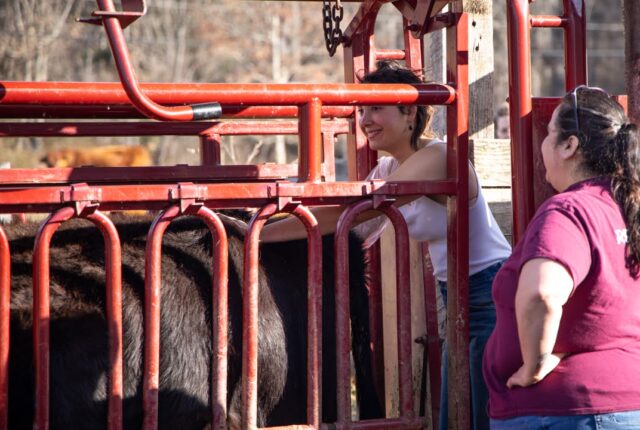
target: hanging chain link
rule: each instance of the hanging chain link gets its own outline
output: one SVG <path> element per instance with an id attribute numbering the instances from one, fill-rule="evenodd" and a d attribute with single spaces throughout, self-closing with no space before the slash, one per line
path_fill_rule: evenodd
<path id="1" fill-rule="evenodd" d="M 343 18 L 343 8 L 341 4 L 341 0 L 327 0 L 323 0 L 323 27 L 326 46 L 330 56 L 334 55 L 338 46 L 342 41 L 342 31 L 340 28 L 340 24 Z M 335 4 L 330 4 L 335 1 Z"/>

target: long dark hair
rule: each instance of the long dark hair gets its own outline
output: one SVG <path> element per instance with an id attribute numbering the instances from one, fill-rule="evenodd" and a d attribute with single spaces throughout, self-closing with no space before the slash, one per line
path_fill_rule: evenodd
<path id="1" fill-rule="evenodd" d="M 417 73 L 405 67 L 394 61 L 386 60 L 381 60 L 376 63 L 376 69 L 358 79 L 362 83 L 397 83 L 420 84 L 424 82 L 419 75 L 420 71 Z M 427 137 L 434 137 L 430 129 L 432 119 L 434 110 L 432 106 L 417 105 L 416 117 L 413 126 L 413 130 L 411 136 L 411 146 L 414 150 L 418 149 L 419 140 L 426 130 Z M 408 113 L 408 106 L 400 105 L 398 107 L 402 113 Z"/>
<path id="2" fill-rule="evenodd" d="M 621 208 L 627 229 L 627 241 L 625 253 L 626 267 L 636 280 L 640 274 L 640 144 L 638 128 L 635 124 L 630 123 L 621 105 L 614 100 L 602 90 L 586 87 L 579 87 L 564 97 L 557 117 L 560 139 L 564 140 L 573 135 L 579 139 L 579 148 L 584 160 L 581 168 L 590 175 L 611 177 L 611 192 Z"/>

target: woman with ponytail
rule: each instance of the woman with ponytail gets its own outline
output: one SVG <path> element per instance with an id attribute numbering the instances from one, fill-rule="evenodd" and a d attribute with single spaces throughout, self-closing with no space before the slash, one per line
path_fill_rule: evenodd
<path id="1" fill-rule="evenodd" d="M 600 89 L 581 86 L 566 95 L 554 112 L 548 127 L 548 134 L 540 147 L 548 181 L 559 193 L 540 206 L 523 237 L 494 279 L 493 292 L 498 322 L 485 350 L 483 371 L 490 393 L 489 411 L 492 429 L 640 429 L 640 172 L 640 146 L 637 127 L 629 122 L 621 106 Z"/>

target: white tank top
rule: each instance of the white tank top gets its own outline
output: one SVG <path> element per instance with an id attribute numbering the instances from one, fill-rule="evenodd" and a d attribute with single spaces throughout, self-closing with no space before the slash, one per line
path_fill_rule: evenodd
<path id="1" fill-rule="evenodd" d="M 399 208 L 407 224 L 409 234 L 413 240 L 428 242 L 430 256 L 437 279 L 446 282 L 447 278 L 447 210 L 446 206 L 423 196 Z M 469 208 L 469 274 L 473 275 L 494 264 L 507 258 L 511 253 L 511 247 L 500 230 L 498 225 L 483 195 L 478 181 L 478 195 Z M 364 238 L 366 247 L 372 245 L 380 236 L 385 227 L 389 222 L 386 217 L 380 216 L 356 227 L 356 231 Z M 383 157 L 378 160 L 378 164 L 368 175 L 367 179 L 384 179 L 399 167 L 398 161 L 392 157 Z"/>

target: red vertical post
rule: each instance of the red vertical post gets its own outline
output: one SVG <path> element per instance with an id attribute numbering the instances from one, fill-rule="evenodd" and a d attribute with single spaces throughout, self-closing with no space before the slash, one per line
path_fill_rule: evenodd
<path id="1" fill-rule="evenodd" d="M 143 430 L 156 430 L 158 423 L 158 401 L 160 362 L 160 296 L 161 274 L 161 248 L 163 235 L 170 222 L 180 214 L 180 206 L 174 205 L 161 212 L 154 220 L 149 230 L 145 252 L 145 287 L 144 310 L 144 364 L 143 387 Z"/>
<path id="2" fill-rule="evenodd" d="M 337 426 L 344 425 L 351 421 L 350 372 L 350 318 L 348 245 L 348 238 L 349 230 L 356 216 L 363 211 L 372 208 L 373 204 L 371 200 L 362 200 L 351 205 L 343 211 L 337 223 L 334 245 L 335 271 L 335 302 L 336 336 L 337 417 Z"/>
<path id="3" fill-rule="evenodd" d="M 509 94 L 511 138 L 512 190 L 513 230 L 513 244 L 517 243 L 524 233 L 526 226 L 535 213 L 533 181 L 532 121 L 531 112 L 532 108 L 531 93 L 531 58 L 529 0 L 507 0 L 507 17 L 509 72 Z"/>
<path id="4" fill-rule="evenodd" d="M 108 405 L 108 430 L 118 430 L 122 428 L 123 411 L 122 407 L 123 395 L 123 357 L 122 320 L 121 246 L 117 231 L 112 221 L 103 213 L 97 211 L 85 217 L 99 228 L 103 236 L 105 245 L 106 302 L 106 312 L 108 328 L 109 350 L 109 382 Z"/>
<path id="5" fill-rule="evenodd" d="M 336 180 L 335 149 L 335 141 L 336 137 L 334 132 L 325 131 L 322 134 L 323 167 L 323 170 L 325 181 L 334 181 Z"/>
<path id="6" fill-rule="evenodd" d="M 406 17 L 403 17 L 404 38 L 405 52 L 405 60 L 406 66 L 412 70 L 418 71 L 422 71 L 424 62 L 423 38 L 417 38 L 413 37 L 412 32 L 408 29 L 409 23 Z"/>
<path id="7" fill-rule="evenodd" d="M 449 347 L 449 362 L 448 373 L 449 377 L 448 394 L 449 409 L 448 414 L 449 428 L 470 429 L 469 342 L 468 294 L 468 207 L 468 90 L 468 15 L 462 11 L 462 1 L 451 6 L 457 20 L 456 26 L 447 27 L 447 81 L 454 83 L 456 90 L 456 101 L 447 107 L 447 166 L 448 176 L 454 178 L 457 183 L 456 195 L 448 197 L 448 227 L 447 231 L 448 255 L 448 279 L 447 336 Z"/>
<path id="8" fill-rule="evenodd" d="M 358 83 L 358 78 L 370 71 L 375 63 L 375 51 L 373 33 L 375 22 L 375 15 L 373 21 L 369 21 L 362 26 L 363 30 L 356 33 L 344 48 L 345 83 Z M 363 180 L 368 174 L 375 164 L 377 159 L 377 153 L 369 149 L 365 135 L 359 127 L 359 115 L 356 110 L 350 121 L 350 132 L 347 137 L 348 178 L 352 181 Z"/>
<path id="9" fill-rule="evenodd" d="M 304 182 L 319 182 L 321 178 L 322 150 L 321 127 L 322 102 L 317 98 L 312 98 L 309 102 L 301 106 L 299 112 L 299 137 L 300 141 L 299 150 L 299 165 L 298 180 Z"/>
<path id="10" fill-rule="evenodd" d="M 297 206 L 292 213 L 303 223 L 307 231 L 308 243 L 307 259 L 308 263 L 307 294 L 307 423 L 315 428 L 320 428 L 321 417 L 322 379 L 321 373 L 322 365 L 322 297 L 323 293 L 322 278 L 322 240 L 317 220 L 310 210 L 302 206 Z"/>
<path id="11" fill-rule="evenodd" d="M 586 18 L 585 1 L 563 0 L 565 24 L 564 33 L 565 57 L 565 81 L 566 91 L 570 91 L 577 86 L 587 83 L 587 57 Z"/>
<path id="12" fill-rule="evenodd" d="M 206 134 L 200 136 L 200 159 L 201 165 L 210 166 L 215 166 L 220 164 L 221 160 L 221 136 L 218 134 Z"/>
<path id="13" fill-rule="evenodd" d="M 210 209 L 204 206 L 200 206 L 195 215 L 205 222 L 212 234 L 212 338 L 212 350 L 213 356 L 211 374 L 212 430 L 222 430 L 226 428 L 227 408 L 227 375 L 228 353 L 228 244 L 226 232 L 224 226 L 217 215 Z"/>
<path id="14" fill-rule="evenodd" d="M 10 252 L 8 240 L 4 229 L 0 228 L 0 430 L 8 430 L 8 392 L 9 370 L 10 320 Z"/>
<path id="15" fill-rule="evenodd" d="M 49 273 L 50 245 L 51 237 L 61 224 L 74 216 L 75 210 L 71 207 L 65 207 L 50 215 L 42 224 L 37 233 L 35 240 L 33 260 L 33 344 L 35 372 L 35 404 L 34 429 L 45 430 L 49 429 L 49 403 L 50 371 L 49 367 L 50 357 L 50 303 L 49 286 L 50 282 Z"/>
<path id="16" fill-rule="evenodd" d="M 258 320 L 258 295 L 259 261 L 259 237 L 261 230 L 268 218 L 276 212 L 277 207 L 275 203 L 269 203 L 263 207 L 254 215 L 249 224 L 244 246 L 243 291 L 242 370 L 242 429 L 255 429 L 257 425 L 257 394 Z"/>
<path id="17" fill-rule="evenodd" d="M 400 211 L 394 206 L 385 207 L 382 211 L 389 219 L 394 227 L 396 255 L 396 283 L 397 331 L 399 388 L 399 410 L 401 418 L 414 418 L 413 406 L 412 349 L 411 326 L 411 288 L 409 262 L 409 238 L 407 225 Z"/>

